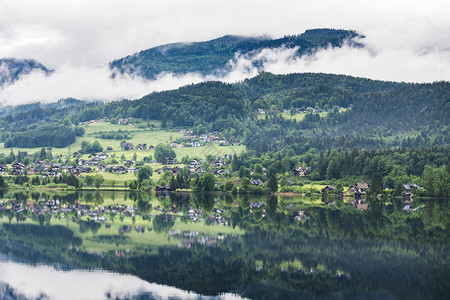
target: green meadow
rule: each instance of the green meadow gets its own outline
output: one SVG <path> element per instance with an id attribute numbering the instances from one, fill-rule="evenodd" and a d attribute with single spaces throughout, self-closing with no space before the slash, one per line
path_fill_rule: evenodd
<path id="1" fill-rule="evenodd" d="M 119 161 L 123 154 L 126 160 L 131 159 L 136 152 L 137 160 L 141 160 L 145 157 L 151 156 L 154 157 L 154 150 L 136 150 L 137 144 L 147 144 L 147 147 L 151 145 L 155 146 L 161 143 L 168 143 L 182 137 L 184 135 L 174 131 L 164 130 L 158 127 L 159 124 L 151 122 L 156 128 L 139 128 L 134 125 L 115 125 L 105 122 L 90 123 L 82 126 L 85 130 L 85 135 L 81 137 L 77 137 L 75 143 L 63 148 L 53 148 L 51 151 L 54 157 L 61 155 L 70 157 L 73 153 L 80 150 L 82 141 L 87 141 L 91 143 L 98 141 L 108 155 L 114 157 Z M 220 146 L 217 144 L 209 144 L 202 147 L 191 147 L 173 148 L 179 161 L 185 156 L 196 157 L 203 159 L 210 155 L 238 154 L 245 151 L 245 146 Z M 133 149 L 129 150 L 125 150 L 121 148 L 120 144 L 123 140 L 103 139 L 96 137 L 96 133 L 108 131 L 118 131 L 119 129 L 130 133 L 131 137 L 125 140 L 133 144 Z M 37 148 L 13 148 L 13 152 L 22 151 L 26 151 L 30 154 L 41 150 L 40 146 Z M 0 153 L 10 154 L 11 148 L 5 148 L 4 143 L 0 143 Z M 86 154 L 81 157 L 87 159 L 90 154 Z M 107 147 L 112 147 L 113 150 L 107 151 Z"/>

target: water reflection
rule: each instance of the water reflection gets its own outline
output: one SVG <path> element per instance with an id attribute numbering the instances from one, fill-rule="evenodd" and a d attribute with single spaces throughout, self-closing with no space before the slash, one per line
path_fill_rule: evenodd
<path id="1" fill-rule="evenodd" d="M 71 270 L 62 270 L 52 267 L 40 265 L 36 266 L 32 266 L 6 260 L 0 258 L 0 299 L 83 299 L 87 300 L 91 299 L 95 300 L 102 299 L 243 299 L 240 297 L 229 293 L 213 297 L 205 296 L 164 285 L 149 283 L 135 276 L 101 271 Z"/>
<path id="2" fill-rule="evenodd" d="M 233 293 L 250 298 L 293 298 L 297 299 L 362 297 L 381 298 L 450 298 L 450 211 L 447 200 L 426 200 L 408 203 L 410 209 L 405 210 L 406 204 L 400 199 L 359 199 L 353 204 L 344 199 L 323 199 L 319 197 L 239 196 L 204 194 L 154 195 L 147 193 L 101 192 L 81 193 L 20 193 L 9 190 L 0 204 L 0 253 L 34 264 L 48 264 L 80 269 L 101 269 L 124 274 L 132 274 L 148 282 L 171 286 L 201 294 L 215 296 L 224 293 Z"/>

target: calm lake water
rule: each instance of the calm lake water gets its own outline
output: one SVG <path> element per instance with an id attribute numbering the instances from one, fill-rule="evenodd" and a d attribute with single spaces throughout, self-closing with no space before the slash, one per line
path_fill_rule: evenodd
<path id="1" fill-rule="evenodd" d="M 0 299 L 291 299 L 450 299 L 450 211 L 449 200 L 423 199 L 405 203 L 400 199 L 382 201 L 366 199 L 369 209 L 359 210 L 344 200 L 302 196 L 241 196 L 192 194 L 176 195 L 158 195 L 147 193 L 103 192 L 28 192 L 8 190 L 0 192 L 0 292 Z"/>

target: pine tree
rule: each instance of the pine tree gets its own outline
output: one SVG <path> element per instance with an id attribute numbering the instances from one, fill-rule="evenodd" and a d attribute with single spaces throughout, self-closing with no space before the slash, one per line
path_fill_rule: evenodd
<path id="1" fill-rule="evenodd" d="M 275 175 L 272 175 L 269 179 L 268 183 L 267 184 L 268 187 L 273 193 L 277 191 L 278 189 L 278 185 L 277 180 Z"/>

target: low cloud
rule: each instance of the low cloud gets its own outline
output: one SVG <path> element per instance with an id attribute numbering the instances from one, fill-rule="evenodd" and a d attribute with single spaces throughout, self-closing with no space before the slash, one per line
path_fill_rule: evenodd
<path id="1" fill-rule="evenodd" d="M 49 75 L 39 71 L 34 71 L 27 75 L 23 76 L 13 84 L 7 85 L 0 89 L 0 103 L 3 105 L 19 105 L 37 101 L 45 103 L 52 102 L 65 98 L 72 97 L 78 99 L 89 101 L 95 100 L 112 101 L 126 99 L 135 99 L 143 96 L 153 91 L 158 91 L 172 89 L 191 83 L 195 83 L 204 80 L 201 76 L 193 74 L 189 74 L 182 76 L 176 76 L 172 74 L 161 74 L 155 81 L 149 81 L 137 76 L 127 75 L 119 75 L 114 78 L 111 77 L 111 70 L 107 67 L 83 67 L 63 66 Z"/>
<path id="2" fill-rule="evenodd" d="M 57 69 L 50 75 L 37 71 L 24 76 L 13 84 L 7 85 L 0 89 L 0 104 L 5 105 L 18 105 L 37 101 L 44 102 L 53 102 L 63 98 L 71 97 L 88 101 L 95 100 L 112 101 L 124 99 L 137 99 L 151 92 L 173 89 L 189 84 L 212 80 L 217 80 L 231 83 L 255 76 L 263 70 L 277 74 L 312 72 L 342 74 L 381 80 L 413 82 L 430 82 L 450 79 L 450 54 L 448 50 L 432 49 L 426 52 L 415 52 L 407 48 L 398 50 L 393 49 L 355 48 L 347 44 L 340 48 L 331 47 L 319 51 L 313 55 L 297 57 L 296 52 L 297 48 L 288 48 L 266 49 L 250 54 L 238 54 L 229 62 L 228 67 L 231 71 L 222 77 L 212 76 L 203 76 L 193 73 L 182 75 L 175 75 L 171 73 L 164 73 L 159 75 L 156 80 L 146 80 L 140 77 L 127 74 L 111 77 L 111 71 L 107 66 L 101 67 L 75 67 L 68 65 Z"/>
<path id="3" fill-rule="evenodd" d="M 244 55 L 236 57 L 232 63 L 235 72 L 241 73 L 245 72 L 250 75 L 257 73 L 252 66 L 258 63 L 262 64 L 258 71 L 266 71 L 278 74 L 301 73 L 305 72 L 341 74 L 380 80 L 414 82 L 423 82 L 444 81 L 450 78 L 450 50 L 432 49 L 426 52 L 416 52 L 410 49 L 386 49 L 356 48 L 347 44 L 340 48 L 329 47 L 326 49 L 320 50 L 313 55 L 298 57 L 295 54 L 296 49 L 281 48 L 277 49 L 265 49 L 251 56 Z"/>

